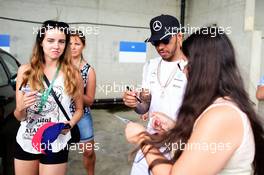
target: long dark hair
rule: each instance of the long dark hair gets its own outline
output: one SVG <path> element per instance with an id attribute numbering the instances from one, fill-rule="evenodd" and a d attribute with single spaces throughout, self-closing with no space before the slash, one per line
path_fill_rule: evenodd
<path id="1" fill-rule="evenodd" d="M 155 146 L 164 146 L 165 143 L 187 143 L 187 142 L 191 135 L 195 121 L 207 107 L 213 103 L 218 97 L 229 97 L 248 117 L 253 131 L 255 142 L 255 156 L 253 164 L 255 175 L 264 175 L 264 170 L 263 166 L 264 158 L 264 134 L 263 129 L 246 91 L 239 71 L 236 63 L 234 50 L 230 40 L 225 34 L 216 27 L 206 27 L 197 31 L 185 40 L 182 47 L 183 53 L 188 57 L 188 82 L 182 105 L 180 109 L 175 127 L 161 138 L 149 142 Z M 182 153 L 183 149 L 177 149 L 172 160 L 165 162 L 172 163 L 174 162 L 179 158 Z M 150 169 L 161 161 L 157 160 L 150 165 Z"/>

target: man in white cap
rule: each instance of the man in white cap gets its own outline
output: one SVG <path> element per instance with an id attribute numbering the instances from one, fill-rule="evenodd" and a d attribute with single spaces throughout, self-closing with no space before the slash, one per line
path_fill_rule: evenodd
<path id="1" fill-rule="evenodd" d="M 168 15 L 162 15 L 152 18 L 150 22 L 151 37 L 144 42 L 150 42 L 155 48 L 160 56 L 157 58 L 149 60 L 144 66 L 143 70 L 142 91 L 140 92 L 130 91 L 126 91 L 123 96 L 123 100 L 126 106 L 133 108 L 138 114 L 144 115 L 148 115 L 150 118 L 147 129 L 151 134 L 156 132 L 151 118 L 157 114 L 152 112 L 161 112 L 166 114 L 172 120 L 176 120 L 178 111 L 181 105 L 187 82 L 186 74 L 184 72 L 184 68 L 187 63 L 186 59 L 181 50 L 183 36 L 180 30 L 180 25 L 178 21 L 175 17 Z M 139 151 L 134 161 L 131 172 L 131 175 L 139 175 L 148 174 L 148 166 L 141 151 Z"/>

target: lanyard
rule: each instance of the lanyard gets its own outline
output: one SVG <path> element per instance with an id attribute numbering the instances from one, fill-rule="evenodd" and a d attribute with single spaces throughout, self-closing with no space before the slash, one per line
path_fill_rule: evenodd
<path id="1" fill-rule="evenodd" d="M 42 92 L 41 100 L 38 110 L 37 114 L 38 113 L 41 113 L 43 111 L 43 107 L 47 101 L 49 95 L 54 84 L 56 78 L 57 78 L 59 71 L 61 67 L 61 63 L 57 68 L 56 72 L 54 76 L 50 85 L 49 85 L 48 89 L 44 90 L 43 94 Z"/>

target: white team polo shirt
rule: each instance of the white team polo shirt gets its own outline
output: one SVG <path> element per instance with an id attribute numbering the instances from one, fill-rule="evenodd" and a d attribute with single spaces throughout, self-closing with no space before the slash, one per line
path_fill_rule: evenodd
<path id="1" fill-rule="evenodd" d="M 184 72 L 180 69 L 178 65 L 182 60 L 178 61 L 170 62 L 165 61 L 160 57 L 150 60 L 144 65 L 143 72 L 142 88 L 149 89 L 152 97 L 149 112 L 149 116 L 153 112 L 162 112 L 164 113 L 174 120 L 176 120 L 179 108 L 180 108 L 184 94 L 187 82 L 187 78 Z M 164 89 L 162 86 L 166 85 L 167 82 L 167 85 Z M 148 128 L 151 128 L 149 121 Z M 159 71 L 157 70 L 160 65 Z M 159 82 L 160 79 L 160 84 Z"/>

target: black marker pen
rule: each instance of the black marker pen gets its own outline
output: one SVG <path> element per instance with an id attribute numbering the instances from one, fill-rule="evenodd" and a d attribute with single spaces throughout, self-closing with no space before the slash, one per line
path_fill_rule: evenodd
<path id="1" fill-rule="evenodd" d="M 141 103 L 142 101 L 139 97 L 135 96 L 135 97 L 137 100 L 137 101 Z M 126 88 L 128 91 L 132 91 L 130 87 L 128 86 L 126 86 Z"/>

